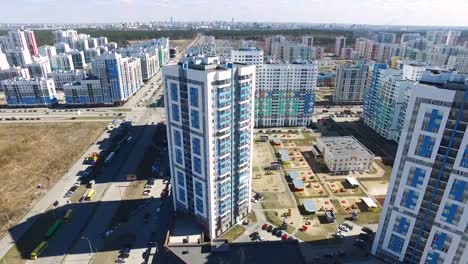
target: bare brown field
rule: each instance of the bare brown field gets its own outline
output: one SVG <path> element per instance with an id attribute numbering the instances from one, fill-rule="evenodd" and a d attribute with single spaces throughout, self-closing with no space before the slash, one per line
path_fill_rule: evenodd
<path id="1" fill-rule="evenodd" d="M 0 235 L 4 234 L 9 228 L 22 218 L 38 199 L 58 181 L 72 164 L 81 156 L 91 143 L 97 139 L 107 124 L 100 122 L 84 122 L 82 123 L 56 123 L 10 124 L 0 125 L 0 170 L 3 174 L 0 178 Z M 40 191 L 35 187 L 40 183 L 44 186 Z"/>

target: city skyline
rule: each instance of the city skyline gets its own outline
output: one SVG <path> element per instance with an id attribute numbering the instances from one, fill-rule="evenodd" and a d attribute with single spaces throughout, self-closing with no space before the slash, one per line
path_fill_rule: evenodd
<path id="1" fill-rule="evenodd" d="M 468 25 L 468 19 L 462 12 L 468 8 L 468 2 L 461 0 L 452 0 L 448 2 L 414 0 L 410 1 L 398 0 L 394 1 L 372 0 L 349 1 L 335 0 L 328 1 L 320 0 L 298 0 L 292 5 L 285 0 L 267 1 L 262 0 L 253 2 L 245 0 L 241 0 L 236 2 L 222 1 L 211 2 L 207 0 L 198 0 L 194 1 L 178 0 L 171 1 L 165 0 L 152 1 L 144 0 L 105 0 L 91 1 L 78 5 L 68 0 L 63 1 L 53 0 L 42 1 L 36 0 L 23 0 L 8 2 L 1 0 L 0 4 L 3 8 L 3 23 L 99 23 L 125 21 L 143 21 L 170 20 L 172 16 L 175 21 L 199 21 L 202 13 L 204 21 L 230 20 L 241 21 L 264 22 L 328 23 L 351 24 L 397 25 L 432 26 L 459 26 Z M 74 4 L 72 13 L 67 11 L 68 3 Z M 277 14 L 276 10 L 281 10 L 281 17 Z M 48 14 L 42 17 L 37 14 Z"/>

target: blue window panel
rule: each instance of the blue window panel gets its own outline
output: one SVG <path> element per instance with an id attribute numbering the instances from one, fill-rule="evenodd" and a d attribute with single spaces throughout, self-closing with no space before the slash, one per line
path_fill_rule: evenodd
<path id="1" fill-rule="evenodd" d="M 425 264 L 438 264 L 439 262 L 439 260 L 440 254 L 436 252 L 433 252 L 429 254 L 428 253 Z"/>
<path id="2" fill-rule="evenodd" d="M 452 187 L 449 194 L 450 199 L 452 199 L 460 202 L 464 202 L 464 200 L 465 192 L 467 188 L 468 182 L 459 180 L 455 180 L 452 185 Z"/>
<path id="3" fill-rule="evenodd" d="M 439 232 L 434 235 L 434 237 L 431 247 L 438 250 L 443 250 L 444 246 L 444 244 L 447 238 L 447 234 L 445 233 L 439 233 Z"/>
<path id="4" fill-rule="evenodd" d="M 190 102 L 191 106 L 196 107 L 200 106 L 199 105 L 198 88 L 192 87 L 190 87 Z"/>
<path id="5" fill-rule="evenodd" d="M 185 187 L 185 181 L 184 174 L 182 172 L 178 171 L 177 172 L 177 184 L 182 187 Z"/>
<path id="6" fill-rule="evenodd" d="M 443 212 L 442 213 L 442 218 L 445 218 L 445 222 L 450 223 L 448 224 L 453 224 L 453 221 L 456 215 L 458 210 L 458 206 L 455 204 L 451 204 L 447 203 L 444 208 Z"/>
<path id="7" fill-rule="evenodd" d="M 182 202 L 186 203 L 185 194 L 186 193 L 184 188 L 180 187 L 179 186 L 177 194 L 178 198 L 178 200 L 182 201 Z"/>
<path id="8" fill-rule="evenodd" d="M 201 174 L 201 160 L 197 157 L 193 157 L 193 168 L 196 173 Z"/>
<path id="9" fill-rule="evenodd" d="M 183 155 L 181 150 L 180 149 L 176 149 L 176 162 L 181 165 L 183 165 Z"/>
<path id="10" fill-rule="evenodd" d="M 180 115 L 179 108 L 177 104 L 172 104 L 172 117 L 174 121 L 179 122 L 180 120 Z"/>
<path id="11" fill-rule="evenodd" d="M 201 155 L 201 148 L 200 139 L 198 138 L 193 138 L 192 141 L 192 149 L 193 153 L 197 155 Z"/>
<path id="12" fill-rule="evenodd" d="M 204 204 L 202 199 L 198 198 L 196 198 L 196 208 L 198 212 L 203 213 L 204 213 Z"/>
<path id="13" fill-rule="evenodd" d="M 433 138 L 434 137 L 426 136 L 428 135 L 423 135 L 422 137 L 421 146 L 418 146 L 416 152 L 418 155 L 429 159 L 432 153 L 435 142 Z"/>
<path id="14" fill-rule="evenodd" d="M 437 133 L 438 129 L 439 131 L 441 121 L 443 117 L 440 113 L 439 115 L 439 111 L 435 109 L 433 109 L 431 113 L 428 125 L 426 131 Z"/>
<path id="15" fill-rule="evenodd" d="M 462 159 L 461 158 L 460 166 L 465 168 L 468 169 L 468 149 L 466 146 L 465 148 Z"/>
<path id="16" fill-rule="evenodd" d="M 401 204 L 405 207 L 412 210 L 415 208 L 418 197 L 419 196 L 418 193 L 412 190 L 405 190 L 403 196 L 401 203 Z"/>
<path id="17" fill-rule="evenodd" d="M 178 100 L 178 89 L 177 84 L 173 83 L 170 84 L 171 94 L 171 100 L 177 102 Z"/>
<path id="18" fill-rule="evenodd" d="M 175 136 L 175 142 L 176 146 L 182 147 L 182 136 L 180 131 L 177 130 L 176 129 L 174 134 Z"/>
<path id="19" fill-rule="evenodd" d="M 417 186 L 421 186 L 423 182 L 425 175 L 425 170 L 424 170 L 420 168 L 415 168 L 414 175 L 411 182 L 411 186 L 413 187 L 420 188 Z"/>
<path id="20" fill-rule="evenodd" d="M 407 221 L 407 219 L 403 217 L 401 217 L 396 231 L 400 234 L 405 235 L 407 234 L 409 227 L 409 221 Z"/>
<path id="21" fill-rule="evenodd" d="M 199 121 L 199 112 L 196 110 L 191 110 L 191 126 L 194 128 L 198 129 L 200 128 Z"/>
<path id="22" fill-rule="evenodd" d="M 400 237 L 396 236 L 392 234 L 389 243 L 389 249 L 393 250 L 392 251 L 397 253 L 400 254 L 402 250 L 404 243 L 404 239 Z"/>

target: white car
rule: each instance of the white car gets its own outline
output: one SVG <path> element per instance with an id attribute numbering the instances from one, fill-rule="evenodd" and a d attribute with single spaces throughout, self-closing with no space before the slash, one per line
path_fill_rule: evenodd
<path id="1" fill-rule="evenodd" d="M 339 230 L 335 233 L 335 237 L 342 238 L 344 238 L 344 236 L 341 230 Z"/>
<path id="2" fill-rule="evenodd" d="M 348 227 L 344 225 L 340 225 L 339 228 L 341 230 L 345 232 L 348 232 L 349 230 L 349 228 Z"/>
<path id="3" fill-rule="evenodd" d="M 145 196 L 149 196 L 150 192 L 150 190 L 145 190 L 142 195 Z"/>
<path id="4" fill-rule="evenodd" d="M 113 232 L 113 229 L 109 229 L 111 230 L 106 231 L 104 235 L 106 237 L 110 236 Z"/>

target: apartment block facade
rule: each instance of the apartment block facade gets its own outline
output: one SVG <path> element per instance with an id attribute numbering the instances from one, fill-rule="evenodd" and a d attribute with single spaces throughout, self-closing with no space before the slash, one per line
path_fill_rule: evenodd
<path id="1" fill-rule="evenodd" d="M 409 102 L 406 116 L 393 169 L 389 188 L 377 232 L 372 247 L 372 253 L 392 263 L 427 263 L 466 264 L 468 257 L 467 233 L 468 211 L 468 136 L 467 130 L 468 116 L 468 76 L 454 73 L 429 70 L 424 72 L 420 82 L 414 87 Z"/>
<path id="2" fill-rule="evenodd" d="M 176 212 L 193 216 L 205 229 L 212 239 L 218 237 L 242 219 L 250 212 L 253 133 L 253 106 L 255 87 L 255 66 L 233 64 L 221 65 L 218 57 L 192 57 L 177 65 L 168 65 L 163 68 L 163 81 L 165 89 L 165 101 L 170 163 L 172 179 L 173 201 Z"/>

